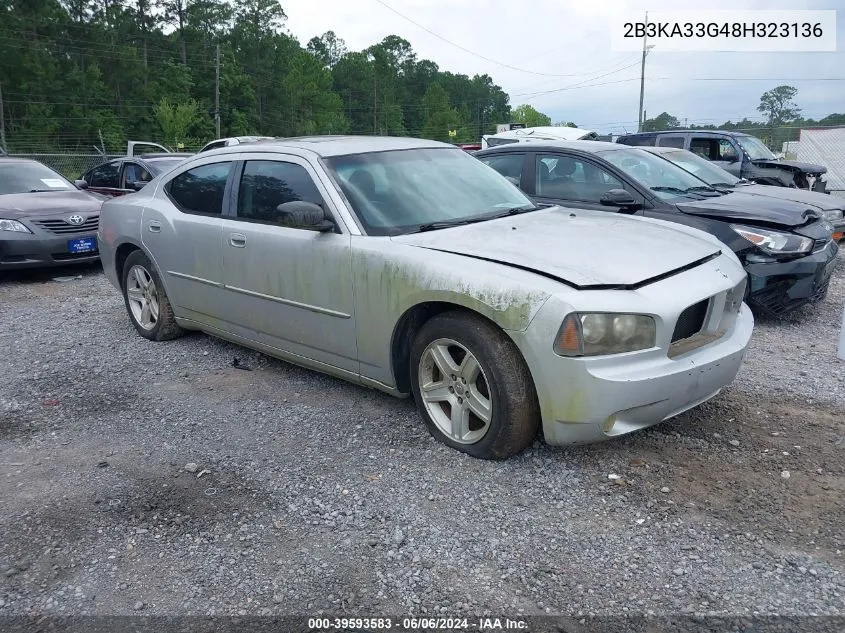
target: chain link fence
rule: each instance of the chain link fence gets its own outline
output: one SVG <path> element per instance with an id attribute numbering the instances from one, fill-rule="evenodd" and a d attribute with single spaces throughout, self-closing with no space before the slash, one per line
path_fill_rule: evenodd
<path id="1" fill-rule="evenodd" d="M 107 155 L 96 153 L 15 153 L 7 155 L 11 158 L 20 158 L 36 160 L 53 169 L 72 181 L 78 179 L 91 168 L 97 165 L 121 156 L 121 154 Z"/>
<path id="2" fill-rule="evenodd" d="M 845 198 L 845 127 L 824 129 L 814 128 L 802 129 L 796 157 L 799 161 L 822 165 L 827 167 L 826 181 L 828 190 L 834 195 Z"/>

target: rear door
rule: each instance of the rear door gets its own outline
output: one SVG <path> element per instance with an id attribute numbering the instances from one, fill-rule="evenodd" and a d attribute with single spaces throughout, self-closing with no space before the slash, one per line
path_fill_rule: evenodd
<path id="1" fill-rule="evenodd" d="M 223 161 L 220 157 L 175 172 L 144 208 L 141 228 L 143 244 L 154 259 L 157 267 L 164 279 L 168 295 L 176 310 L 177 315 L 208 325 L 219 327 L 219 320 L 223 317 L 226 298 L 223 288 L 222 255 L 222 217 L 225 202 L 232 186 L 231 179 L 234 163 L 233 157 L 227 155 Z"/>
<path id="2" fill-rule="evenodd" d="M 523 179 L 529 177 L 525 168 L 526 153 L 520 152 L 504 152 L 490 156 L 477 157 L 484 163 L 492 168 L 496 171 L 510 180 L 525 191 L 528 183 Z"/>
<path id="3" fill-rule="evenodd" d="M 123 160 L 119 159 L 96 166 L 87 172 L 82 179 L 86 181 L 88 185 L 88 190 L 112 197 L 127 193 L 120 187 L 120 177 Z"/>

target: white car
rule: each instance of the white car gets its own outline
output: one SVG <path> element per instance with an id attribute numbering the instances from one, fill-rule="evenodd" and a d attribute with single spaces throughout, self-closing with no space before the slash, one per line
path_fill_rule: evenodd
<path id="1" fill-rule="evenodd" d="M 263 136 L 239 136 L 237 137 L 229 137 L 215 140 L 208 143 L 199 150 L 200 152 L 204 152 L 224 147 L 228 147 L 242 144 L 275 139 L 275 137 Z"/>
<path id="2" fill-rule="evenodd" d="M 185 329 L 200 330 L 289 361 L 401 397 L 412 395 L 431 434 L 448 445 L 480 458 L 504 458 L 524 450 L 542 428 L 547 443 L 582 443 L 612 438 L 656 424 L 713 397 L 736 377 L 752 332 L 753 318 L 743 299 L 747 274 L 732 251 L 709 234 L 671 223 L 578 209 L 539 208 L 501 175 L 455 146 L 426 140 L 359 136 L 300 138 L 230 147 L 196 155 L 134 194 L 104 203 L 98 233 L 104 271 L 125 299 L 129 319 L 141 336 L 154 341 L 175 338 Z"/>

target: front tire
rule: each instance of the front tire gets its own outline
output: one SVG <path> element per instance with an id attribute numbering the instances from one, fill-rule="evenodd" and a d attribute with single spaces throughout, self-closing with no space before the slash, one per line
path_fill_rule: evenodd
<path id="1" fill-rule="evenodd" d="M 458 311 L 439 314 L 422 326 L 411 348 L 411 387 L 419 410 L 429 430 L 434 437 L 451 447 L 481 459 L 505 459 L 524 450 L 536 437 L 540 422 L 539 404 L 531 375 L 517 347 L 499 328 L 478 316 Z"/>
<path id="2" fill-rule="evenodd" d="M 147 256 L 139 249 L 127 256 L 122 273 L 122 285 L 125 304 L 131 322 L 140 335 L 150 340 L 159 341 L 175 339 L 183 334 L 183 329 L 176 323 L 171 306 L 158 273 Z"/>

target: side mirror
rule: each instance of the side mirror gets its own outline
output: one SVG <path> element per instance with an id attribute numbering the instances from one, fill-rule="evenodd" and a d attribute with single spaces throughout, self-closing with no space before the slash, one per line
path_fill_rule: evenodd
<path id="1" fill-rule="evenodd" d="M 87 181 L 86 181 L 82 179 L 79 179 L 74 181 L 75 186 L 79 189 L 83 190 L 88 189 L 89 185 L 88 185 Z"/>
<path id="2" fill-rule="evenodd" d="M 600 199 L 600 204 L 606 206 L 612 206 L 625 208 L 629 209 L 638 208 L 640 205 L 631 193 L 623 189 L 611 189 L 603 194 Z"/>
<path id="3" fill-rule="evenodd" d="M 140 191 L 147 183 L 142 181 L 135 181 L 126 183 L 127 188 L 136 191 Z"/>
<path id="4" fill-rule="evenodd" d="M 325 211 L 321 206 L 310 202 L 300 201 L 291 201 L 277 206 L 277 211 L 282 215 L 281 222 L 283 226 L 321 232 L 325 232 L 333 230 L 335 226 L 334 222 L 327 218 Z"/>

